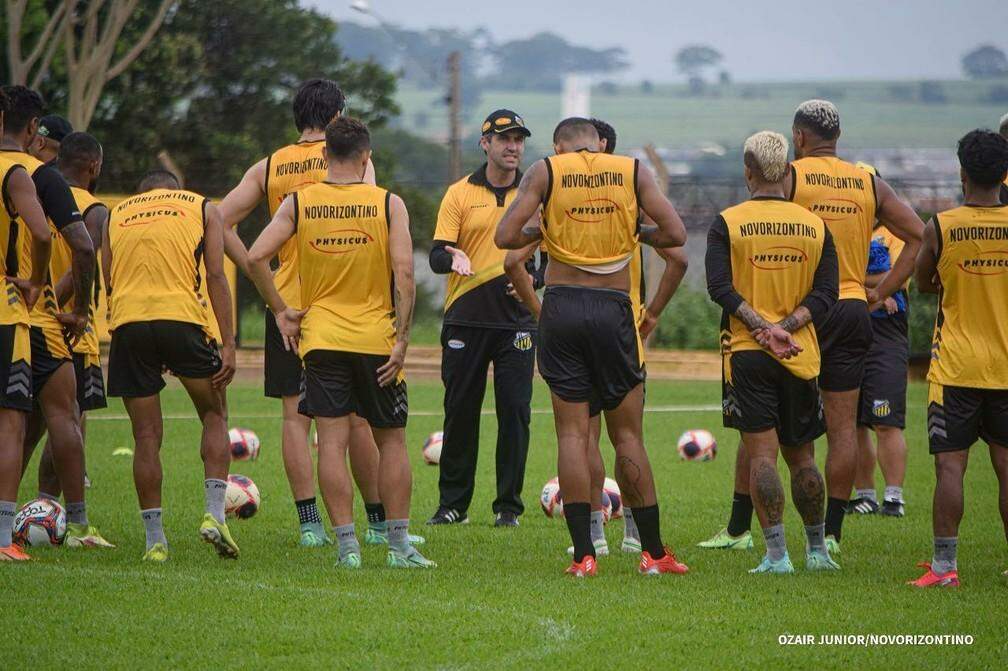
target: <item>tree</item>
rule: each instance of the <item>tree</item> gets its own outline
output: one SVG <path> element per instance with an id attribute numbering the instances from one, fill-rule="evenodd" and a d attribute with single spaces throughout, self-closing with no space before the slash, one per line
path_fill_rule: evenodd
<path id="1" fill-rule="evenodd" d="M 1008 76 L 1008 56 L 1000 49 L 992 45 L 981 45 L 963 56 L 961 62 L 964 73 L 970 78 L 975 79 L 995 78 Z"/>
<path id="2" fill-rule="evenodd" d="M 695 93 L 701 93 L 705 84 L 705 71 L 718 66 L 723 59 L 722 53 L 711 47 L 706 45 L 688 45 L 677 52 L 674 57 L 678 70 L 688 78 L 691 91 Z"/>
<path id="3" fill-rule="evenodd" d="M 496 71 L 487 78 L 498 89 L 560 90 L 565 75 L 574 73 L 589 74 L 604 74 L 618 71 L 627 67 L 625 50 L 618 48 L 595 49 L 573 45 L 555 33 L 542 32 L 525 39 L 508 41 L 494 47 L 493 52 L 496 59 Z"/>
<path id="4" fill-rule="evenodd" d="M 50 65 L 72 16 L 73 0 L 61 0 L 49 11 L 39 3 L 34 3 L 31 7 L 31 14 L 27 14 L 28 0 L 7 0 L 5 4 L 5 16 L 7 48 L 6 52 L 9 81 L 13 84 L 26 85 L 36 89 L 48 73 Z M 23 48 L 30 38 L 34 38 L 34 43 L 24 56 Z"/>

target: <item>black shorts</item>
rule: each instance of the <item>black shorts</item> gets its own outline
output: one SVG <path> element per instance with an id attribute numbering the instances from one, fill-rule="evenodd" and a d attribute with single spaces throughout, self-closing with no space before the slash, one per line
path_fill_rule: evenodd
<path id="1" fill-rule="evenodd" d="M 929 449 L 932 454 L 969 449 L 979 438 L 990 444 L 1008 447 L 1008 389 L 987 389 L 946 386 L 930 382 L 929 388 L 928 421 Z"/>
<path id="2" fill-rule="evenodd" d="M 723 405 L 725 426 L 747 433 L 776 429 L 781 446 L 796 447 L 813 441 L 825 432 L 821 400 L 816 379 L 804 380 L 795 376 L 770 354 L 760 349 L 731 353 L 726 363 Z"/>
<path id="3" fill-rule="evenodd" d="M 280 398 L 300 395 L 303 372 L 302 362 L 296 351 L 289 351 L 285 349 L 281 335 L 272 312 L 267 310 L 265 317 L 264 386 L 265 396 L 272 398 Z"/>
<path id="4" fill-rule="evenodd" d="M 863 377 L 865 364 L 873 339 L 872 319 L 865 301 L 854 299 L 840 299 L 815 326 L 821 353 L 821 371 L 819 377 L 819 386 L 822 390 L 839 392 L 860 389 Z"/>
<path id="5" fill-rule="evenodd" d="M 52 375 L 63 365 L 72 362 L 71 353 L 62 332 L 54 329 L 46 329 L 36 326 L 30 326 L 31 360 L 33 384 L 33 393 L 37 397 Z"/>
<path id="6" fill-rule="evenodd" d="M 0 408 L 31 412 L 33 408 L 33 400 L 30 334 L 28 324 L 0 325 Z"/>
<path id="7" fill-rule="evenodd" d="M 164 388 L 163 370 L 170 370 L 175 376 L 200 379 L 211 377 L 220 370 L 222 363 L 216 343 L 207 334 L 203 326 L 181 321 L 157 320 L 124 324 L 113 331 L 109 356 L 108 396 L 129 398 L 151 396 Z"/>
<path id="8" fill-rule="evenodd" d="M 594 396 L 589 401 L 589 417 L 593 418 L 600 415 L 603 410 L 601 401 L 598 397 Z M 641 368 L 645 375 L 645 379 L 642 383 L 642 394 L 646 402 L 646 366 Z"/>
<path id="9" fill-rule="evenodd" d="M 343 417 L 353 413 L 367 420 L 371 427 L 381 429 L 406 427 L 408 413 L 407 387 L 404 378 L 386 388 L 378 385 L 377 369 L 388 361 L 389 356 L 326 350 L 312 350 L 305 358 L 303 394 L 299 406 L 299 412 L 309 417 Z"/>
<path id="10" fill-rule="evenodd" d="M 858 423 L 867 426 L 888 426 L 904 429 L 905 423 L 909 347 L 907 318 L 905 313 L 899 313 L 885 318 L 872 318 L 874 339 L 865 364 L 859 403 Z"/>
<path id="11" fill-rule="evenodd" d="M 565 401 L 574 403 L 594 401 L 604 412 L 616 408 L 630 391 L 643 382 L 645 376 L 640 357 L 640 345 L 629 295 L 619 291 L 566 286 L 552 286 L 546 288 L 539 324 L 540 341 L 537 359 L 539 371 L 553 393 Z"/>
<path id="12" fill-rule="evenodd" d="M 99 409 L 107 407 L 104 378 L 98 355 L 75 353 L 72 356 L 76 376 L 78 405 L 81 412 Z"/>

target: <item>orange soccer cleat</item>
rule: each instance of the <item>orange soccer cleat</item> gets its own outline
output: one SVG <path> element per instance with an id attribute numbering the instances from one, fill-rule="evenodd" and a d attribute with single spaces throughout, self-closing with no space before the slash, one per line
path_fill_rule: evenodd
<path id="1" fill-rule="evenodd" d="M 938 574 L 933 571 L 930 563 L 924 562 L 916 564 L 922 568 L 926 568 L 927 572 L 922 576 L 916 580 L 906 583 L 919 588 L 938 587 L 959 587 L 959 582 L 957 570 L 953 570 L 943 574 Z"/>
<path id="2" fill-rule="evenodd" d="M 641 560 L 639 566 L 639 573 L 646 575 L 656 575 L 665 573 L 682 574 L 687 573 L 689 569 L 685 564 L 678 561 L 672 551 L 667 547 L 665 547 L 665 556 L 659 559 L 653 559 L 649 552 L 645 551 L 641 553 Z"/>
<path id="3" fill-rule="evenodd" d="M 32 559 L 18 544 L 12 544 L 5 547 L 0 547 L 0 561 L 27 561 Z"/>
<path id="4" fill-rule="evenodd" d="M 579 578 L 590 577 L 596 576 L 597 572 L 597 567 L 596 558 L 591 555 L 586 555 L 581 562 L 573 562 L 570 567 L 566 570 L 566 574 Z"/>

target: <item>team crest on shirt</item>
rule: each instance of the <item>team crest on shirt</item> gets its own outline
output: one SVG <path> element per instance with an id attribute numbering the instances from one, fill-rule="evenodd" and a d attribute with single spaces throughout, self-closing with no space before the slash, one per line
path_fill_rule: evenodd
<path id="1" fill-rule="evenodd" d="M 523 352 L 528 351 L 532 348 L 532 335 L 528 332 L 520 331 L 515 334 L 514 343 L 514 347 L 518 350 Z"/>
<path id="2" fill-rule="evenodd" d="M 872 412 L 874 416 L 881 418 L 889 416 L 891 411 L 889 400 L 874 400 L 873 403 Z"/>

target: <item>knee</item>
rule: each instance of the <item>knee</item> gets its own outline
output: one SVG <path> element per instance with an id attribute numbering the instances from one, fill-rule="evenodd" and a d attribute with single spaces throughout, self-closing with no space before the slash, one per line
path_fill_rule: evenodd
<path id="1" fill-rule="evenodd" d="M 134 441 L 138 447 L 153 444 L 160 445 L 163 438 L 163 428 L 161 425 L 149 424 L 151 425 L 134 426 L 133 431 Z"/>
<path id="2" fill-rule="evenodd" d="M 939 481 L 952 482 L 961 481 L 965 470 L 965 465 L 959 457 L 959 453 L 941 453 L 936 455 L 935 460 L 936 476 Z"/>

